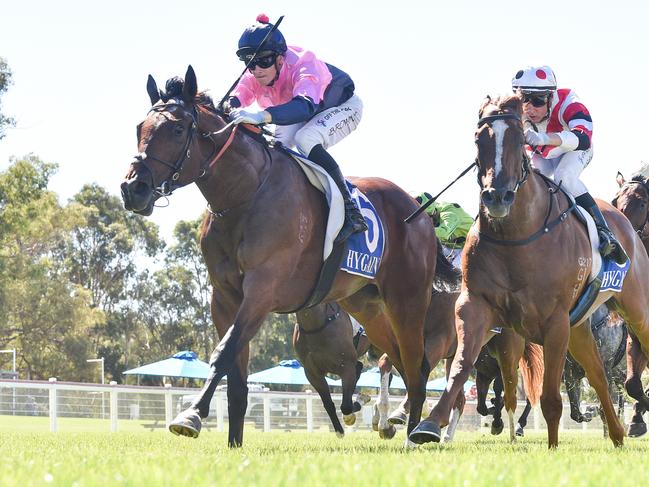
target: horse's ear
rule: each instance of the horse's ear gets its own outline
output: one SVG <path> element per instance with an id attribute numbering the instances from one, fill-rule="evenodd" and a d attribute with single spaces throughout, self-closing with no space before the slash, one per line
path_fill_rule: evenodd
<path id="1" fill-rule="evenodd" d="M 185 77 L 183 89 L 183 98 L 186 102 L 193 103 L 197 93 L 197 85 L 196 76 L 194 71 L 191 65 L 189 65 L 186 72 Z"/>
<path id="2" fill-rule="evenodd" d="M 147 91 L 149 95 L 152 105 L 155 105 L 160 99 L 159 91 L 158 90 L 157 85 L 153 77 L 149 73 L 147 83 Z"/>
<path id="3" fill-rule="evenodd" d="M 618 171 L 616 177 L 616 182 L 618 183 L 619 187 L 622 187 L 626 181 L 624 177 L 621 172 Z"/>
<path id="4" fill-rule="evenodd" d="M 485 107 L 492 103 L 492 99 L 490 95 L 486 95 L 486 96 L 481 105 L 479 109 L 479 118 L 483 118 L 482 117 Z"/>

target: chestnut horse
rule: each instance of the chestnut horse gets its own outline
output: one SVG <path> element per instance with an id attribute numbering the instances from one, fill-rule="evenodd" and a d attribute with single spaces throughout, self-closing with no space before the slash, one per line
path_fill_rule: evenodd
<path id="1" fill-rule="evenodd" d="M 166 93 L 159 91 L 153 78 L 149 76 L 147 88 L 153 106 L 144 121 L 138 125 L 138 154 L 130 166 L 121 190 L 125 208 L 141 215 L 151 215 L 156 199 L 194 182 L 209 204 L 210 212 L 203 224 L 201 246 L 213 288 L 211 306 L 212 317 L 221 340 L 210 358 L 211 372 L 198 398 L 169 425 L 173 433 L 193 437 L 199 436 L 202 419 L 208 416 L 210 400 L 219 381 L 227 374 L 229 425 L 228 445 L 241 447 L 247 398 L 247 367 L 250 343 L 269 312 L 295 312 L 305 304 L 316 284 L 321 269 L 328 208 L 324 195 L 309 183 L 304 173 L 291 156 L 279 148 L 270 148 L 247 130 L 233 127 L 207 96 L 198 93 L 195 73 L 190 65 L 183 81 L 176 77 L 168 82 Z M 438 260 L 446 262 L 438 249 L 431 220 L 423 215 L 411 224 L 404 223 L 404 218 L 418 208 L 415 200 L 393 183 L 380 178 L 354 178 L 353 182 L 370 199 L 382 219 L 385 231 L 385 247 L 381 265 L 375 278 L 369 279 L 339 271 L 323 302 L 339 301 L 344 309 L 365 325 L 370 340 L 387 353 L 404 376 L 413 405 L 413 418 L 418 418 L 425 396 L 425 384 L 430 368 L 424 357 L 423 327 L 433 285 Z M 375 331 L 391 327 L 396 339 L 394 343 Z M 409 431 L 418 423 L 414 419 L 409 422 Z"/>
<path id="2" fill-rule="evenodd" d="M 344 436 L 344 429 L 337 415 L 326 378 L 326 373 L 334 373 L 342 379 L 342 400 L 340 408 L 346 425 L 353 425 L 356 420 L 355 412 L 360 411 L 361 404 L 351 399 L 363 366 L 359 360 L 371 347 L 366 335 L 361 335 L 357 338 L 353 336 L 351 317 L 335 302 L 314 306 L 296 313 L 297 322 L 294 328 L 293 345 L 298 357 L 304 368 L 307 379 L 316 390 L 338 436 Z"/>
<path id="3" fill-rule="evenodd" d="M 639 175 L 634 176 L 628 182 L 619 171 L 616 180 L 620 188 L 611 203 L 629 219 L 638 234 L 647 252 L 649 253 L 649 227 L 647 223 L 649 219 L 649 184 L 646 177 Z M 634 414 L 631 420 L 628 433 L 632 438 L 644 435 L 647 431 L 647 426 L 643 419 L 643 413 L 649 409 L 649 399 L 643 389 L 641 381 L 641 376 L 649 361 L 636 337 L 630 333 L 627 349 L 627 375 L 625 385 L 628 394 L 637 401 L 634 405 Z"/>
<path id="4" fill-rule="evenodd" d="M 494 100 L 487 99 L 480 108 L 478 127 L 476 133 L 478 180 L 481 189 L 479 218 L 468 237 L 463 252 L 463 278 L 460 296 L 456 304 L 456 324 L 459 344 L 453 362 L 449 384 L 429 417 L 410 433 L 410 439 L 415 442 L 440 441 L 440 427 L 448 423 L 451 407 L 460 392 L 478 355 L 484 335 L 494 322 L 512 328 L 527 339 L 543 346 L 545 368 L 541 405 L 548 429 L 548 444 L 551 449 L 558 446 L 559 423 L 562 412 L 560 384 L 567 351 L 584 367 L 590 384 L 596 391 L 604 411 L 611 440 L 616 447 L 623 444 L 624 430 L 616 415 L 608 390 L 604 368 L 589 326 L 584 326 L 588 312 L 571 328 L 570 314 L 587 282 L 592 267 L 592 250 L 586 228 L 574 213 L 574 202 L 553 182 L 532 169 L 525 148 L 522 118 L 522 97 L 515 95 Z M 613 230 L 630 257 L 631 264 L 620 294 L 607 291 L 598 294 L 589 311 L 612 298 L 611 304 L 620 313 L 643 346 L 649 348 L 649 260 L 640 240 L 626 217 L 609 204 L 599 201 L 599 205 Z"/>

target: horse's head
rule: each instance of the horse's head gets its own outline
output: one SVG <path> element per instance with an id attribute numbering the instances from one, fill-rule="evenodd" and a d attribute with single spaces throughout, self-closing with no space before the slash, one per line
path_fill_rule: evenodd
<path id="1" fill-rule="evenodd" d="M 480 109 L 478 127 L 475 138 L 478 151 L 477 162 L 479 168 L 478 181 L 482 190 L 480 198 L 490 218 L 503 218 L 508 215 L 519 187 L 526 181 L 530 170 L 529 161 L 524 149 L 524 140 L 523 127 L 521 119 L 522 111 L 522 99 L 517 94 L 492 100 L 489 96 L 483 103 Z"/>
<path id="2" fill-rule="evenodd" d="M 169 195 L 173 190 L 195 181 L 203 175 L 206 169 L 204 165 L 208 161 L 202 157 L 200 143 L 209 134 L 203 134 L 198 127 L 198 112 L 196 104 L 197 88 L 196 76 L 190 65 L 184 79 L 173 78 L 166 82 L 165 91 L 159 90 L 153 77 L 148 75 L 147 90 L 153 106 L 144 121 L 137 125 L 138 151 L 121 186 L 121 192 L 125 208 L 139 214 L 148 215 L 152 213 L 155 201 L 160 197 Z"/>
<path id="3" fill-rule="evenodd" d="M 649 218 L 649 187 L 646 178 L 640 175 L 634 176 L 630 181 L 626 181 L 623 175 L 619 171 L 616 180 L 620 188 L 612 202 L 612 204 L 622 212 L 629 219 L 635 230 L 641 230 L 644 226 Z"/>

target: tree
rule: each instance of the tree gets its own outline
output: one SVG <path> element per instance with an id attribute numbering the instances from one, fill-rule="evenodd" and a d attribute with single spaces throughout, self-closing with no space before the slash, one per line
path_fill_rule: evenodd
<path id="1" fill-rule="evenodd" d="M 4 58 L 0 57 L 0 97 L 7 91 L 9 87 L 12 83 L 12 73 L 9 67 Z M 4 138 L 5 134 L 5 128 L 16 125 L 14 119 L 4 115 L 0 109 L 0 140 Z"/>
<path id="2" fill-rule="evenodd" d="M 87 328 L 102 320 L 102 312 L 89 308 L 89 295 L 81 288 L 70 283 L 54 255 L 56 246 L 67 239 L 70 228 L 77 223 L 77 214 L 60 207 L 56 195 L 47 189 L 50 177 L 56 170 L 56 165 L 45 163 L 31 154 L 21 159 L 11 159 L 9 168 L 0 175 L 0 348 L 15 347 L 18 352 L 18 369 L 26 371 L 27 378 L 46 378 L 55 374 L 70 380 L 84 378 L 84 368 L 78 366 L 85 360 L 91 347 Z"/>

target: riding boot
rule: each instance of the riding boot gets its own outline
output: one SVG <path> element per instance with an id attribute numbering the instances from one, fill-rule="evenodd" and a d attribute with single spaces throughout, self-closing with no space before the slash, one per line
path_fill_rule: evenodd
<path id="1" fill-rule="evenodd" d="M 343 242 L 349 238 L 352 234 L 366 231 L 368 228 L 364 218 L 355 203 L 350 194 L 342 174 L 338 165 L 331 155 L 324 149 L 322 145 L 318 144 L 309 152 L 308 159 L 314 162 L 323 168 L 331 177 L 336 184 L 342 195 L 345 209 L 345 216 L 343 226 L 335 240 L 336 244 Z"/>
<path id="2" fill-rule="evenodd" d="M 628 260 L 628 256 L 608 226 L 603 215 L 592 197 L 589 193 L 584 193 L 576 198 L 576 203 L 587 211 L 594 219 L 600 241 L 599 249 L 600 253 L 603 257 L 610 255 L 616 263 L 622 265 Z"/>

